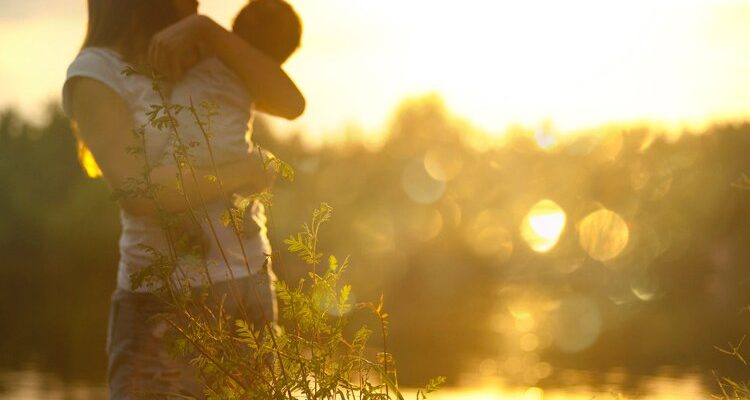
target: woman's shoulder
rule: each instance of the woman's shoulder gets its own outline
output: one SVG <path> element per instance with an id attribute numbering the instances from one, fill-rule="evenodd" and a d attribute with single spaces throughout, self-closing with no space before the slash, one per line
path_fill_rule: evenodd
<path id="1" fill-rule="evenodd" d="M 63 110 L 68 114 L 70 104 L 70 90 L 72 82 L 77 78 L 88 78 L 96 80 L 104 84 L 113 90 L 119 95 L 125 97 L 126 90 L 125 77 L 122 72 L 128 65 L 116 51 L 107 48 L 99 47 L 89 47 L 81 50 L 69 66 L 67 70 L 65 82 L 62 89 L 63 105 Z"/>
<path id="2" fill-rule="evenodd" d="M 111 49 L 99 47 L 89 47 L 81 50 L 70 64 L 67 71 L 67 78 L 69 79 L 76 76 L 90 74 L 111 75 L 113 78 L 121 75 L 122 71 L 127 65 L 118 53 Z"/>

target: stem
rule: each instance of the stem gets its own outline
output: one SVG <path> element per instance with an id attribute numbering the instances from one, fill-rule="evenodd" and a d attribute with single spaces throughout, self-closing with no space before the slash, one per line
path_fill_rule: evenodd
<path id="1" fill-rule="evenodd" d="M 146 198 L 151 197 L 156 207 L 158 215 L 162 216 L 167 213 L 159 201 L 156 195 L 151 196 L 151 192 L 156 188 L 151 179 L 151 175 L 152 167 L 146 149 L 145 132 L 136 130 L 136 134 L 140 140 L 141 151 L 143 152 L 144 166 L 144 180 L 146 184 Z M 177 261 L 177 256 L 173 238 L 168 229 L 165 229 L 164 232 L 170 254 L 171 260 L 174 264 L 176 269 L 184 276 L 186 276 L 186 274 Z"/>
<path id="2" fill-rule="evenodd" d="M 227 370 L 212 356 L 198 343 L 194 340 L 181 328 L 174 322 L 168 318 L 164 319 L 175 329 L 199 351 L 205 357 L 210 361 L 230 379 L 235 383 L 242 388 L 244 392 L 247 392 L 247 388 Z"/>
<path id="3" fill-rule="evenodd" d="M 206 202 L 203 197 L 199 189 L 196 192 L 205 217 L 213 237 L 217 244 L 220 253 L 230 276 L 230 291 L 241 312 L 245 319 L 248 319 L 246 311 L 243 304 L 239 299 L 234 284 L 235 277 L 223 248 L 217 235 L 206 206 Z M 166 98 L 158 85 L 155 88 L 160 97 L 162 104 L 162 109 L 167 116 L 170 122 L 168 125 L 180 149 L 184 149 L 185 147 L 178 132 L 176 120 L 172 114 Z M 185 165 L 187 165 L 188 169 L 195 184 L 198 186 L 198 178 L 192 165 L 185 154 L 186 160 Z M 185 182 L 182 178 L 181 166 L 176 154 L 173 153 L 182 182 Z M 189 201 L 187 194 L 185 192 L 185 197 L 192 215 L 193 208 Z"/>
<path id="4" fill-rule="evenodd" d="M 217 167 L 208 135 L 206 130 L 198 115 L 193 103 L 192 98 L 190 98 L 190 105 L 189 109 L 193 116 L 202 133 L 207 146 L 213 170 L 221 192 L 225 198 L 225 202 L 229 203 L 223 184 L 219 176 Z M 288 384 L 289 380 L 285 369 L 273 328 L 268 321 L 270 320 L 263 307 L 259 306 L 261 312 L 268 332 L 270 336 L 275 350 L 279 359 L 279 365 L 287 387 L 288 395 L 292 397 Z M 253 275 L 250 268 L 249 261 L 246 254 L 238 224 L 230 207 L 227 207 L 232 223 L 234 232 L 240 246 L 245 266 L 250 277 Z M 261 299 L 257 292 L 255 285 L 252 285 L 252 291 L 258 304 L 261 304 Z M 218 242 L 218 236 L 216 236 L 213 226 L 209 221 L 212 231 Z M 222 251 L 222 255 L 226 262 L 226 257 Z M 271 373 L 273 374 L 273 368 L 270 368 Z"/>
<path id="5" fill-rule="evenodd" d="M 384 320 L 380 312 L 378 316 L 380 321 L 382 335 L 383 341 L 383 350 L 384 354 L 383 361 L 384 374 L 387 379 L 388 377 L 388 357 L 389 355 L 387 351 L 387 339 L 386 341 L 387 334 Z M 386 383 L 385 387 L 386 391 L 386 396 L 390 399 L 389 392 L 389 387 Z"/>
<path id="6" fill-rule="evenodd" d="M 248 275 L 252 275 L 251 269 L 249 263 L 242 240 L 240 230 L 236 220 L 231 212 L 231 207 L 228 206 L 229 203 L 228 194 L 224 189 L 223 183 L 218 172 L 218 167 L 215 160 L 212 147 L 210 143 L 209 136 L 207 131 L 199 117 L 193 103 L 192 97 L 189 98 L 190 103 L 189 110 L 193 116 L 196 124 L 201 131 L 208 151 L 213 171 L 221 192 L 227 205 L 226 211 L 230 213 L 233 229 L 234 232 L 239 243 L 244 262 Z M 208 122 L 210 125 L 210 117 L 207 117 Z"/>
<path id="7" fill-rule="evenodd" d="M 243 317 L 246 321 L 250 321 L 243 302 L 239 299 L 234 285 L 235 277 L 217 234 L 206 207 L 206 203 L 200 191 L 201 190 L 197 190 L 197 195 L 213 237 L 216 242 L 221 255 L 230 276 L 229 285 L 231 293 L 240 310 Z M 184 149 L 184 145 L 176 128 L 177 124 L 164 95 L 160 88 L 156 85 L 156 90 L 159 95 L 162 102 L 162 108 L 170 121 L 169 126 L 180 149 Z M 186 164 L 194 182 L 198 185 L 198 179 L 194 169 L 188 159 L 185 164 Z M 273 330 L 269 326 L 268 330 L 271 335 L 272 342 L 279 357 L 281 356 L 278 348 L 278 344 L 274 336 Z M 286 381 L 288 396 L 292 397 L 291 392 L 288 386 L 288 381 L 281 357 L 279 361 L 282 372 Z M 179 160 L 175 154 L 172 154 L 177 164 L 181 182 L 185 182 L 181 171 L 182 171 Z M 188 197 L 185 193 L 185 197 L 192 215 L 194 209 Z M 273 368 L 269 368 L 272 375 L 273 375 Z M 254 286 L 252 291 L 256 292 Z"/>

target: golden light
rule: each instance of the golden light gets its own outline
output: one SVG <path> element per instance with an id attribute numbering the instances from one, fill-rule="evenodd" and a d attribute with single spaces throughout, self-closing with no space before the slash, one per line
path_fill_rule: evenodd
<path id="1" fill-rule="evenodd" d="M 607 132 L 604 137 L 602 137 L 594 150 L 596 155 L 599 159 L 612 161 L 616 160 L 622 150 L 624 142 L 623 136 L 621 132 Z"/>
<path id="2" fill-rule="evenodd" d="M 513 248 L 512 236 L 507 230 L 501 227 L 489 227 L 479 232 L 476 236 L 476 240 L 472 247 L 478 254 L 495 258 L 500 262 L 504 262 L 508 260 L 512 254 Z"/>
<path id="3" fill-rule="evenodd" d="M 630 287 L 633 294 L 642 301 L 652 301 L 658 294 L 659 283 L 656 277 L 644 269 L 643 271 L 639 271 L 631 278 Z"/>
<path id="4" fill-rule="evenodd" d="M 411 200 L 417 203 L 424 204 L 430 204 L 435 202 L 441 198 L 445 191 L 446 186 L 444 182 L 434 179 L 427 171 L 424 167 L 423 163 L 419 160 L 411 163 L 403 169 L 401 179 L 402 187 Z"/>
<path id="5" fill-rule="evenodd" d="M 551 150 L 556 145 L 558 141 L 552 128 L 552 124 L 550 122 L 546 122 L 538 129 L 537 129 L 534 135 L 534 139 L 537 146 L 542 150 Z"/>
<path id="6" fill-rule="evenodd" d="M 327 314 L 331 316 L 338 317 L 343 316 L 351 312 L 355 308 L 351 305 L 356 303 L 356 295 L 351 290 L 351 286 L 342 288 L 336 293 L 326 290 L 316 294 L 314 298 L 318 306 Z M 342 305 L 338 303 L 338 296 L 345 291 L 348 291 L 348 300 L 346 304 L 342 306 Z"/>
<path id="7" fill-rule="evenodd" d="M 494 210 L 485 210 L 478 215 L 471 223 L 465 234 L 466 241 L 473 251 L 478 255 L 485 257 L 491 257 L 497 262 L 502 263 L 509 260 L 513 252 L 513 242 L 512 233 L 507 229 L 503 225 L 507 220 L 501 212 Z"/>
<path id="8" fill-rule="evenodd" d="M 624 250 L 628 243 L 629 239 L 629 228 L 623 219 L 616 213 L 610 210 L 602 209 L 591 213 L 584 218 L 580 223 L 578 227 L 579 233 L 579 241 L 581 246 L 591 258 L 602 262 L 614 259 Z"/>
<path id="9" fill-rule="evenodd" d="M 523 399 L 526 400 L 542 400 L 544 397 L 544 390 L 538 387 L 530 387 L 525 391 Z"/>
<path id="10" fill-rule="evenodd" d="M 453 179 L 461 171 L 463 163 L 462 161 L 460 152 L 443 147 L 434 147 L 426 152 L 424 159 L 424 166 L 429 175 L 435 179 L 441 181 L 447 181 Z"/>
<path id="11" fill-rule="evenodd" d="M 335 132 L 340 120 L 355 120 L 367 131 L 383 128 L 389 112 L 403 97 L 435 92 L 445 98 L 449 108 L 490 132 L 501 134 L 511 123 L 532 126 L 551 119 L 563 134 L 615 121 L 658 121 L 674 127 L 683 124 L 701 125 L 713 118 L 734 118 L 746 115 L 750 91 L 750 75 L 742 73 L 749 57 L 750 43 L 745 39 L 750 32 L 746 16 L 750 3 L 730 0 L 634 0 L 616 3 L 593 0 L 556 1 L 552 0 L 507 1 L 466 0 L 457 8 L 454 3 L 424 0 L 365 2 L 323 0 L 294 3 L 305 20 L 305 39 L 299 54 L 291 59 L 287 69 L 311 98 L 309 112 L 299 123 L 315 133 Z M 352 101 L 352 94 L 364 94 Z"/>
<path id="12" fill-rule="evenodd" d="M 540 362 L 535 365 L 534 369 L 538 379 L 544 379 L 550 376 L 552 372 L 552 365 L 546 362 Z"/>
<path id="13" fill-rule="evenodd" d="M 517 331 L 521 333 L 531 332 L 537 325 L 533 315 L 529 314 L 521 315 L 518 316 L 514 315 L 514 326 Z"/>
<path id="14" fill-rule="evenodd" d="M 564 211 L 561 207 L 551 200 L 545 199 L 535 204 L 530 210 L 524 219 L 521 228 L 521 234 L 523 238 L 534 251 L 542 253 L 550 251 L 557 243 L 562 233 L 566 223 L 566 215 Z"/>
<path id="15" fill-rule="evenodd" d="M 519 341 L 519 346 L 523 351 L 528 352 L 536 351 L 539 346 L 539 341 L 538 336 L 532 333 L 529 333 L 522 335 Z"/>
<path id="16" fill-rule="evenodd" d="M 368 251 L 381 254 L 397 254 L 397 247 L 394 240 L 396 229 L 392 215 L 386 211 L 380 210 L 367 214 L 363 214 L 356 217 L 352 223 L 355 232 L 365 238 L 369 244 Z"/>
<path id="17" fill-rule="evenodd" d="M 404 220 L 406 230 L 410 237 L 418 241 L 427 241 L 436 237 L 441 231 L 443 227 L 443 218 L 440 212 L 431 208 L 423 208 L 421 207 L 409 212 L 409 216 Z"/>
<path id="18" fill-rule="evenodd" d="M 78 154 L 79 160 L 82 166 L 88 177 L 93 178 L 97 178 L 102 176 L 102 173 L 99 167 L 92 154 L 86 146 L 79 142 L 78 145 Z"/>
<path id="19" fill-rule="evenodd" d="M 601 311 L 597 303 L 589 297 L 577 295 L 573 295 L 562 300 L 560 307 L 551 315 L 551 332 L 553 336 L 553 341 L 556 347 L 563 352 L 574 353 L 584 350 L 594 344 L 599 337 L 603 326 Z"/>
<path id="20" fill-rule="evenodd" d="M 333 139 L 344 134 L 342 127 L 351 122 L 370 135 L 385 127 L 389 114 L 404 97 L 434 92 L 444 97 L 450 109 L 492 133 L 501 134 L 511 123 L 532 126 L 549 119 L 564 133 L 615 121 L 656 121 L 671 125 L 685 124 L 702 125 L 713 119 L 745 117 L 750 99 L 750 74 L 745 73 L 750 51 L 750 26 L 747 22 L 748 2 L 729 0 L 634 0 L 616 3 L 593 0 L 556 1 L 552 0 L 508 1 L 465 0 L 458 8 L 454 3 L 424 0 L 364 2 L 340 0 L 292 1 L 304 22 L 303 45 L 284 67 L 309 98 L 307 113 L 296 122 L 273 121 L 282 132 L 305 131 L 305 139 Z M 23 18 L 7 17 L 0 28 L 0 53 L 14 55 L 0 59 L 0 73 L 5 79 L 0 104 L 18 105 L 25 111 L 37 110 L 40 102 L 59 94 L 66 66 L 75 55 L 85 34 L 85 2 L 45 2 L 45 12 Z M 228 27 L 245 0 L 202 0 L 200 11 Z"/>

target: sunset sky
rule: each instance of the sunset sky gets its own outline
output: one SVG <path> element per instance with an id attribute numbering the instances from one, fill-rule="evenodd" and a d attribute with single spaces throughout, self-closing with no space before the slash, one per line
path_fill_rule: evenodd
<path id="1" fill-rule="evenodd" d="M 491 133 L 501 134 L 510 123 L 533 126 L 550 119 L 563 133 L 604 123 L 649 120 L 675 126 L 683 124 L 699 125 L 713 119 L 744 118 L 750 114 L 750 2 L 743 0 L 640 0 L 618 1 L 590 0 L 465 0 L 458 2 L 418 0 L 292 0 L 305 25 L 302 50 L 290 60 L 287 69 L 309 99 L 306 115 L 292 124 L 278 123 L 280 129 L 301 129 L 313 139 L 335 139 L 349 125 L 375 133 L 382 129 L 395 106 L 405 97 L 434 92 L 442 95 L 451 109 Z M 13 105 L 34 117 L 45 100 L 58 99 L 66 67 L 78 50 L 85 30 L 86 14 L 85 0 L 0 0 L 0 107 Z M 227 25 L 244 0 L 202 0 L 200 10 Z"/>

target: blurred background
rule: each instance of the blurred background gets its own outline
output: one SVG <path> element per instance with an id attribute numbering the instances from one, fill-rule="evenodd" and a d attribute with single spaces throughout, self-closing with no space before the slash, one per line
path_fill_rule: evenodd
<path id="1" fill-rule="evenodd" d="M 277 184 L 271 234 L 277 250 L 284 250 L 280 240 L 297 230 L 321 201 L 333 205 L 334 217 L 323 231 L 323 250 L 352 260 L 348 275 L 356 301 L 373 301 L 383 294 L 391 316 L 391 343 L 403 385 L 416 385 L 437 374 L 447 375 L 452 398 L 604 398 L 618 392 L 628 398 L 705 398 L 718 391 L 716 376 L 745 381 L 749 375 L 742 348 L 730 355 L 750 330 L 750 245 L 750 123 L 750 4 L 740 1 L 469 1 L 437 4 L 420 0 L 382 1 L 375 4 L 338 0 L 292 1 L 305 22 L 304 46 L 287 67 L 309 99 L 307 115 L 294 123 L 258 117 L 253 139 L 295 166 L 297 181 Z M 88 178 L 76 159 L 75 142 L 59 106 L 59 89 L 85 31 L 85 1 L 0 1 L 0 241 L 0 399 L 101 398 L 106 366 L 104 347 L 109 299 L 115 284 L 119 227 L 117 210 L 103 181 Z M 243 2 L 205 0 L 200 9 L 226 25 Z M 287 255 L 276 273 L 283 279 L 296 280 L 306 269 Z M 365 316 L 352 315 L 355 324 L 369 322 Z"/>

